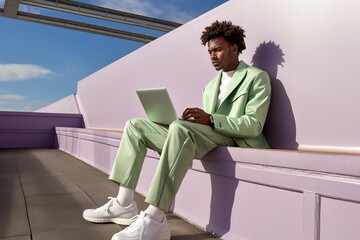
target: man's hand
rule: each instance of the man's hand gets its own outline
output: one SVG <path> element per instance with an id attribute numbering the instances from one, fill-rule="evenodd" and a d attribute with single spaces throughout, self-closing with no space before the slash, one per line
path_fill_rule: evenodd
<path id="1" fill-rule="evenodd" d="M 202 109 L 198 108 L 186 108 L 182 115 L 182 119 L 188 121 L 201 124 L 208 125 L 211 123 L 210 117 L 211 115 L 207 113 Z"/>

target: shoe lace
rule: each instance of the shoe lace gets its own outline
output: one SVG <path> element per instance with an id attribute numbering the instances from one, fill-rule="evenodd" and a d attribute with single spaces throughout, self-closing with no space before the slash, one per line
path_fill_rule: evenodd
<path id="1" fill-rule="evenodd" d="M 100 211 L 104 211 L 108 212 L 109 208 L 115 204 L 117 200 L 117 198 L 112 197 L 108 197 L 109 201 L 105 204 L 102 206 L 101 206 L 94 211 L 98 212 Z"/>
<path id="2" fill-rule="evenodd" d="M 130 222 L 132 222 L 132 224 L 126 228 L 129 231 L 135 232 L 139 232 L 140 230 L 140 240 L 142 240 L 142 236 L 145 229 L 146 223 L 145 216 L 141 215 L 136 215 L 130 219 Z"/>

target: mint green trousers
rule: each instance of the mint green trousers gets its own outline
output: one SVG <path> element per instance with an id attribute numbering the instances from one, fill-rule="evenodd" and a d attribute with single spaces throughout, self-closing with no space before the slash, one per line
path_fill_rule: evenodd
<path id="1" fill-rule="evenodd" d="M 217 146 L 234 146 L 235 143 L 233 139 L 218 133 L 209 126 L 180 120 L 175 121 L 169 126 L 154 123 L 147 119 L 132 119 L 126 123 L 124 131 L 111 173 L 109 179 L 121 185 L 129 188 L 135 190 L 146 154 L 147 148 L 152 149 L 160 153 L 160 160 L 145 201 L 150 204 L 159 208 L 167 212 L 174 198 L 187 171 L 190 167 L 194 158 L 201 158 L 211 150 Z"/>

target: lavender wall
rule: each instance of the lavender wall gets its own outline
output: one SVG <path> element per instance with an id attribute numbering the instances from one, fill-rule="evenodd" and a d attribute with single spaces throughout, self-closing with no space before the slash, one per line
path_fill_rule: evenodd
<path id="1" fill-rule="evenodd" d="M 80 128 L 84 126 L 83 120 L 81 114 L 61 114 L 41 113 L 19 112 L 0 112 L 0 148 L 16 148 L 39 147 L 57 147 L 57 139 L 55 133 L 55 126 L 72 127 L 76 127 Z"/>
<path id="2" fill-rule="evenodd" d="M 201 106 L 201 90 L 208 80 L 216 74 L 210 63 L 206 48 L 200 45 L 199 37 L 204 27 L 216 20 L 230 20 L 244 27 L 246 31 L 247 50 L 240 57 L 245 61 L 261 67 L 268 71 L 272 79 L 274 96 L 265 133 L 274 148 L 328 150 L 333 151 L 360 152 L 359 142 L 360 128 L 354 127 L 360 120 L 360 113 L 356 110 L 360 99 L 360 82 L 355 72 L 358 63 L 357 58 L 360 54 L 360 17 L 358 13 L 360 2 L 356 0 L 338 1 L 317 0 L 290 1 L 276 0 L 269 1 L 251 0 L 232 0 L 190 22 L 80 81 L 78 85 L 78 97 L 83 108 L 83 113 L 89 127 L 122 129 L 128 118 L 145 116 L 135 93 L 136 88 L 164 86 L 168 88 L 179 114 L 187 106 Z"/>
<path id="3" fill-rule="evenodd" d="M 36 112 L 51 112 L 55 109 L 57 110 L 53 112 L 60 113 L 81 114 L 79 103 L 78 105 L 77 95 L 76 94 L 72 94 L 72 95 L 66 97 L 56 102 L 35 111 Z"/>

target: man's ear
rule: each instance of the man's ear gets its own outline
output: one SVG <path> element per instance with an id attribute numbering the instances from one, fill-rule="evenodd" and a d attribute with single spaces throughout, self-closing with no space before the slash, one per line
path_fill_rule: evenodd
<path id="1" fill-rule="evenodd" d="M 236 44 L 232 44 L 231 47 L 232 52 L 238 55 L 238 45 Z"/>

